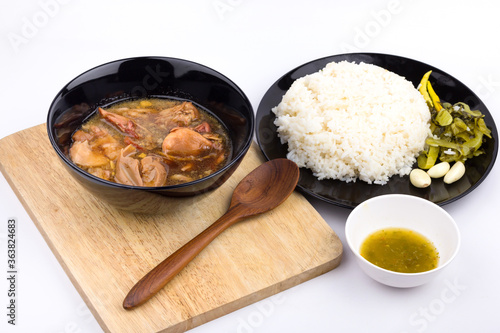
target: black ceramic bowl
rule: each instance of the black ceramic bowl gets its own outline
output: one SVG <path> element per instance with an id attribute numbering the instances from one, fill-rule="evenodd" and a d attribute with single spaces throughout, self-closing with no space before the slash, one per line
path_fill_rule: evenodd
<path id="1" fill-rule="evenodd" d="M 54 148 L 67 170 L 77 181 L 94 195 L 118 208 L 135 212 L 153 212 L 167 210 L 172 197 L 191 196 L 209 191 L 222 185 L 236 169 L 251 145 L 254 126 L 254 113 L 250 102 L 243 92 L 236 84 L 220 73 L 200 64 L 180 59 L 160 57 L 137 57 L 110 62 L 94 68 L 80 75 L 66 85 L 53 100 L 48 113 L 47 124 L 48 136 Z M 142 187 L 123 185 L 107 181 L 94 176 L 77 167 L 68 157 L 68 153 L 72 134 L 88 116 L 96 112 L 97 107 L 128 99 L 147 97 L 159 97 L 189 100 L 205 108 L 222 121 L 228 130 L 233 149 L 231 159 L 225 167 L 207 177 L 188 183 L 170 186 L 156 187 Z M 61 184 L 65 178 L 61 175 Z"/>

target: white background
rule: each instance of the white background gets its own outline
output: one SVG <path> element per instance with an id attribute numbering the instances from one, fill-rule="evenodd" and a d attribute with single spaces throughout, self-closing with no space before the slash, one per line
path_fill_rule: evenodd
<path id="1" fill-rule="evenodd" d="M 325 56 L 353 51 L 390 53 L 426 62 L 456 77 L 477 93 L 500 123 L 500 56 L 498 2 L 483 0 L 412 0 L 290 1 L 201 0 L 177 2 L 145 0 L 141 1 L 47 0 L 11 1 L 1 0 L 0 21 L 0 86 L 1 98 L 0 138 L 44 122 L 52 98 L 70 80 L 85 70 L 109 61 L 133 56 L 150 55 L 178 57 L 202 63 L 223 73 L 236 82 L 248 95 L 255 110 L 268 87 L 284 73 L 306 62 Z M 500 181 L 498 162 L 485 182 L 469 195 L 444 207 L 456 219 L 462 234 L 462 248 L 456 260 L 434 281 L 419 288 L 400 290 L 378 284 L 363 274 L 355 263 L 353 255 L 345 248 L 343 261 L 337 269 L 284 292 L 193 329 L 196 333 L 229 332 L 492 332 L 500 330 L 498 311 L 500 265 L 498 263 L 500 226 L 498 196 Z M 0 175 L 0 332 L 103 332 L 100 328 L 4 178 Z M 7 324 L 6 222 L 10 216 L 18 220 L 18 293 L 17 323 L 15 327 Z M 345 244 L 344 225 L 349 210 L 310 200 Z"/>

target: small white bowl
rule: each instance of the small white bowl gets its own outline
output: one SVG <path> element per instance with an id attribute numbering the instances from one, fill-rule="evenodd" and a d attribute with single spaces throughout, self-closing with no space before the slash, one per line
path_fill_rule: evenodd
<path id="1" fill-rule="evenodd" d="M 355 255 L 359 265 L 365 273 L 375 280 L 383 284 L 394 287 L 405 288 L 419 286 L 431 280 L 454 259 L 459 249 L 460 243 L 460 232 L 453 218 L 443 209 L 430 201 L 410 195 L 390 194 L 375 197 L 361 203 L 348 216 L 345 227 L 345 232 L 348 245 Z M 413 230 L 421 234 L 431 241 L 439 252 L 439 264 L 435 269 L 419 273 L 401 273 L 384 269 L 371 263 L 360 255 L 360 248 L 363 242 L 369 235 L 378 230 L 389 227 L 404 228 Z"/>

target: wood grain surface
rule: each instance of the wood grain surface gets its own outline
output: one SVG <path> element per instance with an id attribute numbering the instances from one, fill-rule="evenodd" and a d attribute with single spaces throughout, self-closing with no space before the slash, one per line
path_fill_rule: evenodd
<path id="1" fill-rule="evenodd" d="M 89 194 L 70 177 L 50 145 L 44 124 L 14 134 L 0 140 L 0 169 L 44 238 L 105 332 L 182 332 L 308 280 L 333 269 L 341 263 L 342 244 L 334 232 L 301 194 L 294 192 L 282 205 L 271 211 L 248 219 L 231 227 L 219 236 L 164 288 L 149 301 L 140 307 L 129 311 L 123 309 L 122 302 L 129 290 L 144 274 L 219 218 L 228 208 L 232 191 L 241 179 L 264 161 L 255 143 L 233 176 L 220 188 L 196 197 L 178 199 L 171 212 L 146 215 L 119 211 Z"/>

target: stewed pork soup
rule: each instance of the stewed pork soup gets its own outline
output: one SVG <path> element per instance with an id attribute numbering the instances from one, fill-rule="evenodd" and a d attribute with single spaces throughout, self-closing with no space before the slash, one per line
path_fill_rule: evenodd
<path id="1" fill-rule="evenodd" d="M 220 169 L 229 161 L 231 152 L 231 143 L 224 125 L 209 113 L 190 102 L 157 98 L 121 102 L 105 108 L 101 108 L 80 127 L 72 136 L 72 144 L 69 151 L 70 160 L 89 173 L 106 180 L 126 185 L 141 186 L 168 186 L 193 181 L 207 176 Z"/>

